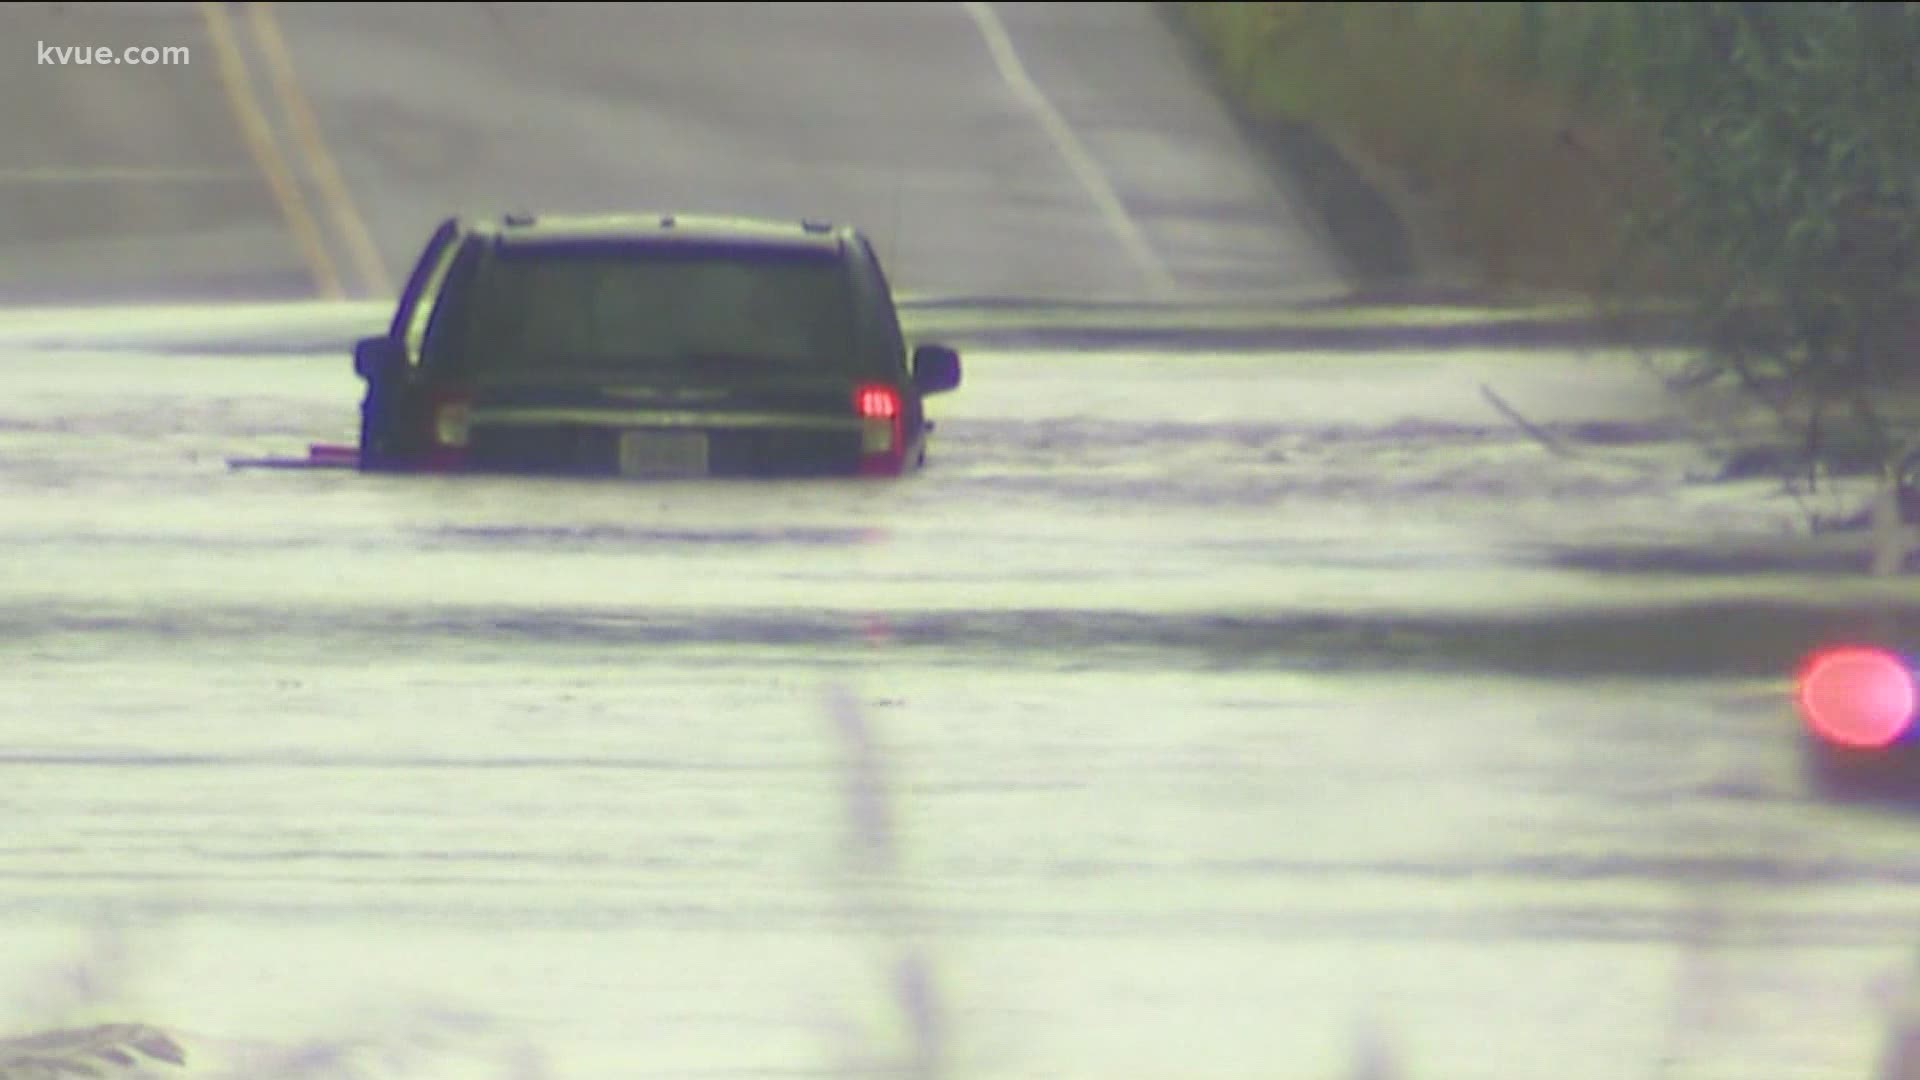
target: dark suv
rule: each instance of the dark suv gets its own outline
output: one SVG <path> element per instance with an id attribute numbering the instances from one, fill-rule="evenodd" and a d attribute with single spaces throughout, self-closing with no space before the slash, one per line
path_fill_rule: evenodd
<path id="1" fill-rule="evenodd" d="M 819 223 L 667 216 L 540 217 L 510 215 L 498 221 L 450 218 L 433 234 L 405 286 L 387 335 L 358 342 L 354 369 L 366 383 L 359 450 L 363 470 L 514 471 L 645 477 L 727 475 L 898 475 L 924 464 L 929 431 L 922 398 L 959 385 L 960 359 L 951 347 L 923 343 L 908 354 L 888 282 L 869 243 L 858 229 Z"/>

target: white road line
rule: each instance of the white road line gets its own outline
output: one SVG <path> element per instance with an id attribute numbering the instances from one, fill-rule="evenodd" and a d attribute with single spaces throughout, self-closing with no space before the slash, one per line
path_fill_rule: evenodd
<path id="1" fill-rule="evenodd" d="M 962 5 L 974 21 L 989 50 L 1004 82 L 1030 108 L 1113 232 L 1158 292 L 1173 292 L 1177 284 L 1119 198 L 1109 181 L 1072 129 L 1027 72 L 991 3 L 969 2 Z"/>

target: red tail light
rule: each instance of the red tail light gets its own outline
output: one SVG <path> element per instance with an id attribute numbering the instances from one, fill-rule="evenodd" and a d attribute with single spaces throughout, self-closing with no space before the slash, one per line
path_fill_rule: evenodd
<path id="1" fill-rule="evenodd" d="M 893 387 L 882 384 L 871 384 L 859 387 L 856 391 L 856 411 L 862 418 L 883 419 L 891 419 L 898 415 L 900 402 L 898 393 Z"/>
<path id="2" fill-rule="evenodd" d="M 427 418 L 427 467 L 431 469 L 452 469 L 464 464 L 470 439 L 470 418 L 473 396 L 463 389 L 442 389 L 429 396 Z"/>
<path id="3" fill-rule="evenodd" d="M 1802 665 L 1796 679 L 1796 700 L 1805 723 L 1817 735 L 1831 744 L 1858 750 L 1882 750 L 1911 733 L 1920 701 L 1920 689 L 1908 664 L 1897 654 L 1871 647 L 1833 647 L 1817 652 Z"/>
<path id="4" fill-rule="evenodd" d="M 899 392 L 892 385 L 875 383 L 856 386 L 853 397 L 855 413 L 861 420 L 861 445 L 860 472 L 864 475 L 893 475 L 901 471 L 905 450 L 903 443 L 902 404 Z"/>

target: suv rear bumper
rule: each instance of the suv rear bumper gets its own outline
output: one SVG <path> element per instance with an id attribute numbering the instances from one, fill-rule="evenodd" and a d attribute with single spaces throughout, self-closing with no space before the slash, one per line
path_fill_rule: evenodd
<path id="1" fill-rule="evenodd" d="M 728 476 L 854 475 L 860 469 L 860 432 L 857 424 L 800 427 L 784 426 L 718 427 L 690 426 L 659 427 L 637 425 L 631 428 L 551 423 L 496 425 L 475 422 L 463 465 L 474 470 L 609 476 L 625 475 L 634 470 L 622 467 L 621 438 L 626 431 L 673 435 L 703 444 L 702 462 L 661 470 L 669 474 Z"/>

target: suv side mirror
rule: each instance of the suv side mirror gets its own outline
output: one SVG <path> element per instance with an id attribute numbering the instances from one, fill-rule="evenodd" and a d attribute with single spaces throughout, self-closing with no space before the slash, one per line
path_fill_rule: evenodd
<path id="1" fill-rule="evenodd" d="M 957 387 L 961 380 L 961 367 L 959 354 L 952 347 L 936 344 L 924 344 L 915 348 L 912 358 L 912 371 L 914 384 L 920 392 L 929 394 L 949 391 Z"/>
<path id="2" fill-rule="evenodd" d="M 362 379 L 371 383 L 392 377 L 405 367 L 406 358 L 400 344 L 387 336 L 362 339 L 355 344 L 353 352 L 355 373 Z"/>

